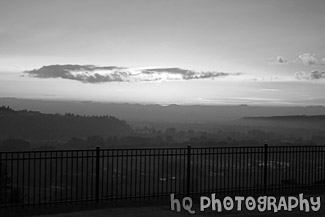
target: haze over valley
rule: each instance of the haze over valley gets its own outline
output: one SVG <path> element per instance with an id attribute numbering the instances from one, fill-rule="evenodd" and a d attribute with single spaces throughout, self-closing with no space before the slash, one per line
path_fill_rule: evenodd
<path id="1" fill-rule="evenodd" d="M 109 148 L 169 147 L 183 147 L 189 145 L 196 147 L 221 146 L 260 146 L 266 143 L 270 145 L 322 145 L 325 141 L 325 108 L 321 106 L 293 107 L 271 107 L 240 105 L 236 106 L 170 105 L 166 106 L 156 105 L 126 104 L 86 102 L 71 102 L 1 98 L 0 102 L 3 106 L 0 114 L 1 142 L 0 149 L 5 151 L 32 150 L 82 149 L 87 149 L 96 147 Z"/>

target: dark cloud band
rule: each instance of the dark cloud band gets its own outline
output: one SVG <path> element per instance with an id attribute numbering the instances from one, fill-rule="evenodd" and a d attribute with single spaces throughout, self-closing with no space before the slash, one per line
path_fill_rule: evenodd
<path id="1" fill-rule="evenodd" d="M 324 79 L 325 77 L 325 72 L 316 71 L 313 71 L 309 72 L 297 72 L 295 73 L 295 77 L 299 80 L 315 80 Z"/>
<path id="2" fill-rule="evenodd" d="M 182 80 L 205 79 L 211 79 L 220 77 L 233 76 L 238 76 L 243 73 L 208 72 L 200 72 L 192 70 L 188 70 L 179 68 L 163 68 L 141 69 L 135 71 L 129 68 L 112 66 L 105 66 L 101 67 L 92 65 L 50 65 L 48 66 L 43 66 L 41 68 L 23 72 L 31 77 L 40 78 L 58 78 L 74 80 L 86 83 L 118 82 L 143 81 L 175 80 Z"/>

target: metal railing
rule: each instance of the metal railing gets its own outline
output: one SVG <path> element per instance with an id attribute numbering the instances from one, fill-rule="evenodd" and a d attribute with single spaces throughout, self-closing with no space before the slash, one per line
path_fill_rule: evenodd
<path id="1" fill-rule="evenodd" d="M 180 196 L 191 195 L 201 195 L 209 193 L 257 193 L 264 194 L 279 191 L 301 191 L 305 189 L 317 189 L 325 187 L 325 146 L 265 146 L 259 147 L 235 147 L 183 148 L 129 149 L 111 149 L 79 150 L 6 152 L 0 153 L 0 207 L 29 206 L 60 204 L 72 204 L 84 202 L 90 202 L 109 201 L 119 199 L 133 199 L 156 198 L 168 196 L 172 193 Z"/>

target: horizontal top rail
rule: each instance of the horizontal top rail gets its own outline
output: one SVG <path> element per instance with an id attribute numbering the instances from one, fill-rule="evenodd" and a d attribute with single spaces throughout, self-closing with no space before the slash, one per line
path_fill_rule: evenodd
<path id="1" fill-rule="evenodd" d="M 65 152 L 63 153 L 72 152 L 96 152 L 96 148 L 92 149 L 77 149 L 55 150 L 39 150 L 17 151 L 0 151 L 0 154 L 10 154 L 29 153 L 54 153 Z M 108 148 L 110 149 L 104 148 L 100 148 L 100 151 L 143 151 L 148 150 L 146 151 L 155 150 L 187 150 L 188 147 L 165 147 L 163 148 L 154 147 L 150 148 Z M 191 150 L 220 149 L 259 149 L 263 150 L 264 146 L 229 146 L 207 147 L 194 147 L 190 146 Z M 280 149 L 284 148 L 288 149 L 302 149 L 321 148 L 325 148 L 325 145 L 300 146 L 289 146 L 291 145 L 283 146 L 273 146 L 268 145 L 268 150 L 275 149 Z"/>

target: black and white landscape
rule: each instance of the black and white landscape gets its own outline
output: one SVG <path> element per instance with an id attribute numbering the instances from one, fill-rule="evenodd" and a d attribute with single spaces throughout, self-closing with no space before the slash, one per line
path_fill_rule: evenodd
<path id="1" fill-rule="evenodd" d="M 0 173 L 0 208 L 65 203 L 95 202 L 134 198 L 139 199 L 165 197 L 172 193 L 182 196 L 215 192 L 239 192 L 243 189 L 249 192 L 277 193 L 289 189 L 325 189 L 324 159 L 325 153 L 325 0 L 229 0 L 55 0 L 0 0 Z"/>

